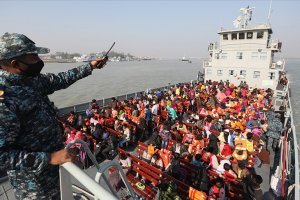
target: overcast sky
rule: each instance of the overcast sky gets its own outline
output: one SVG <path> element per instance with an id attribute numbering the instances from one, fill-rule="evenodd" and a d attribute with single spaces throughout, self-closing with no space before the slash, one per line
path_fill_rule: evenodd
<path id="1" fill-rule="evenodd" d="M 206 1 L 202 0 L 186 1 L 153 1 L 148 0 L 134 1 L 86 1 L 82 0 L 48 1 L 30 1 L 0 0 L 0 34 L 7 32 L 23 33 L 36 42 L 37 46 L 49 47 L 52 53 L 59 51 L 74 53 L 104 52 L 115 41 L 114 51 L 130 53 L 136 56 L 150 56 L 162 58 L 179 58 L 183 56 L 192 57 L 206 57 L 208 43 L 218 41 L 217 33 L 221 27 L 228 28 L 233 28 L 233 20 L 240 14 L 238 9 L 248 6 L 255 7 L 253 17 L 252 24 L 266 22 L 270 3 L 266 0 L 235 0 L 229 1 L 225 0 L 219 1 L 214 0 Z M 272 7 L 271 23 L 273 28 L 273 38 L 279 38 L 283 43 L 283 57 L 299 57 L 300 38 L 300 1 L 273 0 Z"/>

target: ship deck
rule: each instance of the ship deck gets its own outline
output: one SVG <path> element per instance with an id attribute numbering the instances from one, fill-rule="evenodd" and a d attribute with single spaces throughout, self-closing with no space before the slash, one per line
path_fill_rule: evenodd
<path id="1" fill-rule="evenodd" d="M 256 168 L 256 172 L 261 175 L 263 179 L 263 183 L 261 184 L 261 188 L 263 192 L 264 198 L 262 199 L 267 200 L 274 200 L 276 199 L 272 192 L 270 190 L 270 184 L 271 174 L 273 171 L 273 166 L 274 162 L 278 162 L 278 155 L 271 151 L 270 154 L 270 164 L 262 164 L 260 167 Z M 5 180 L 5 181 L 1 183 L 0 192 L 0 200 L 16 200 L 13 189 L 9 182 L 9 180 Z M 97 171 L 96 167 L 92 166 L 84 171 L 91 177 L 95 177 Z M 73 184 L 80 187 L 80 188 L 84 188 L 78 181 L 73 178 L 72 179 L 72 184 Z M 121 189 L 118 194 L 121 197 L 126 195 L 126 191 L 123 189 Z M 128 151 L 130 153 L 136 155 L 136 148 L 133 149 Z M 108 188 L 103 181 L 99 183 L 105 188 L 108 190 Z M 101 166 L 106 162 L 104 160 L 103 162 L 99 163 L 101 168 Z M 91 199 L 84 195 L 84 198 L 80 198 L 83 199 Z M 78 193 L 79 194 L 83 194 L 79 192 L 74 189 L 74 191 Z M 80 199 L 79 197 L 75 199 Z"/>

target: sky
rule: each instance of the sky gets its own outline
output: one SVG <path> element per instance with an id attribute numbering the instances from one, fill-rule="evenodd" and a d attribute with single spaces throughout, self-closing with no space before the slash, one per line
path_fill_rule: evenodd
<path id="1" fill-rule="evenodd" d="M 112 0 L 108 1 L 68 0 L 61 1 L 55 0 L 50 1 L 42 0 L 36 1 L 24 0 L 0 0 L 0 34 L 2 35 L 6 32 L 13 32 L 25 34 L 39 46 L 50 48 L 51 53 L 60 52 L 79 53 L 83 54 L 106 51 L 116 41 L 113 51 L 129 53 L 135 56 L 147 56 L 159 58 L 204 57 L 208 56 L 207 50 L 208 44 L 220 40 L 217 33 L 223 28 L 233 28 L 233 20 L 240 14 L 239 9 L 246 6 L 255 7 L 251 24 L 267 22 L 270 0 L 224 0 L 220 1 L 214 0 L 207 1 L 203 0 L 184 1 L 160 0 L 120 1 Z M 299 51 L 300 43 L 300 0 L 273 0 L 272 5 L 271 23 L 273 30 L 273 38 L 277 38 L 283 42 L 282 53 L 284 57 L 300 57 Z"/>

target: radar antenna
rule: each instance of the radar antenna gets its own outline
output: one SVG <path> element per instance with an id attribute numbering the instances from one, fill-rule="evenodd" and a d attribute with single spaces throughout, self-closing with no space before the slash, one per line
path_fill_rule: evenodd
<path id="1" fill-rule="evenodd" d="M 251 7 L 251 9 L 248 5 L 246 8 L 241 8 L 239 12 L 243 14 L 239 16 L 233 21 L 235 29 L 236 28 L 245 28 L 247 27 L 249 22 L 251 21 L 252 17 L 252 11 L 254 8 L 255 7 Z"/>

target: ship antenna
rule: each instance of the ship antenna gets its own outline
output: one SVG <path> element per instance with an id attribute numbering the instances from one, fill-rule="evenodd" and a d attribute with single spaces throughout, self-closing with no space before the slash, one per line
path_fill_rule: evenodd
<path id="1" fill-rule="evenodd" d="M 272 0 L 270 2 L 270 3 L 268 17 L 268 22 L 270 25 L 270 21 L 272 10 Z"/>
<path id="2" fill-rule="evenodd" d="M 246 8 L 242 8 L 240 9 L 240 13 L 243 13 L 239 16 L 233 21 L 235 28 L 245 28 L 247 27 L 249 22 L 251 21 L 252 17 L 252 11 L 254 8 L 255 7 L 251 7 L 251 9 L 248 5 Z"/>

